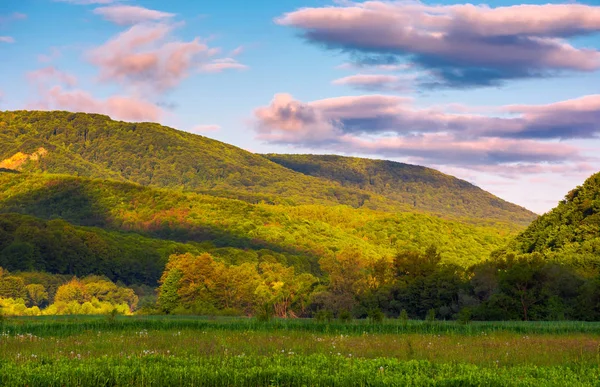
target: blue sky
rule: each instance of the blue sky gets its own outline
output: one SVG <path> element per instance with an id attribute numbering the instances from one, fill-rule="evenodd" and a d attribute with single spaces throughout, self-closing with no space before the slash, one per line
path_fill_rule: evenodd
<path id="1" fill-rule="evenodd" d="M 361 2 L 316 0 L 246 1 L 44 0 L 2 0 L 0 8 L 0 110 L 31 109 L 55 109 L 99 112 L 130 121 L 149 120 L 204 135 L 256 152 L 304 153 L 333 153 L 395 160 L 430 166 L 472 182 L 501 197 L 541 213 L 552 207 L 572 188 L 599 169 L 600 95 L 600 4 L 592 1 L 574 3 L 531 1 L 526 4 L 508 1 L 475 2 L 473 7 L 454 1 L 420 2 Z"/>

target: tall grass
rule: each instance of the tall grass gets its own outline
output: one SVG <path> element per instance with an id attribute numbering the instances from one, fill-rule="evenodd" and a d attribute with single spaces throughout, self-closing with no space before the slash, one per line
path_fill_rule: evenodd
<path id="1" fill-rule="evenodd" d="M 437 364 L 426 361 L 413 361 L 403 362 L 392 359 L 371 359 L 358 361 L 341 358 L 333 358 L 322 355 L 301 357 L 253 357 L 182 359 L 168 359 L 151 357 L 132 359 L 103 358 L 86 361 L 64 360 L 42 364 L 34 363 L 19 365 L 12 363 L 3 363 L 0 373 L 0 385 L 37 387 L 44 386 L 253 386 L 444 386 L 572 386 L 595 385 L 600 378 L 598 367 L 586 367 L 575 370 L 569 367 L 534 367 L 530 366 L 494 369 L 465 364 Z"/>
<path id="2" fill-rule="evenodd" d="M 266 322 L 240 318 L 148 317 L 101 317 L 64 316 L 35 318 L 10 318 L 0 322 L 0 386 L 340 386 L 578 386 L 597 385 L 600 378 L 600 323 L 562 322 L 512 322 L 460 324 L 455 322 L 386 320 L 382 321 L 320 322 L 309 320 L 273 320 Z"/>
<path id="3" fill-rule="evenodd" d="M 30 333 L 40 336 L 51 336 L 70 335 L 85 331 L 112 331 L 189 329 L 223 331 L 251 331 L 264 332 L 295 331 L 315 333 L 345 334 L 354 335 L 366 333 L 381 334 L 438 334 L 477 335 L 485 333 L 550 334 L 554 335 L 561 334 L 567 335 L 577 333 L 600 335 L 600 322 L 563 321 L 559 322 L 527 322 L 517 321 L 487 322 L 473 322 L 469 324 L 462 324 L 452 321 L 427 321 L 411 320 L 407 321 L 393 320 L 385 320 L 380 323 L 374 323 L 368 320 L 355 320 L 351 322 L 326 322 L 309 319 L 275 319 L 268 321 L 258 321 L 254 319 L 246 318 L 171 316 L 137 316 L 127 317 L 123 316 L 111 319 L 101 316 L 46 316 L 33 318 L 23 317 L 7 318 L 0 322 L 0 331 L 10 331 L 14 333 Z"/>

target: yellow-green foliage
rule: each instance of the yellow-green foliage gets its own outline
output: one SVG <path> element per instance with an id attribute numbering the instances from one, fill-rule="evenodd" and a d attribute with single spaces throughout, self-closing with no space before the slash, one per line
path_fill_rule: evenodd
<path id="1" fill-rule="evenodd" d="M 103 315 L 112 313 L 116 309 L 117 313 L 125 315 L 131 314 L 131 310 L 127 304 L 113 304 L 109 302 L 103 302 L 94 297 L 87 301 L 80 303 L 76 301 L 64 302 L 57 301 L 46 309 L 42 311 L 44 315 Z"/>
<path id="2" fill-rule="evenodd" d="M 54 175 L 0 174 L 0 212 L 20 212 L 46 219 L 63 218 L 73 224 L 87 226 L 98 226 L 115 231 L 135 232 L 165 240 L 188 242 L 204 242 L 195 251 L 173 245 L 180 252 L 209 251 L 216 257 L 228 263 L 260 262 L 272 259 L 287 266 L 294 266 L 297 271 L 319 274 L 318 259 L 349 248 L 357 248 L 365 261 L 391 259 L 399 249 L 424 250 L 431 244 L 437 245 L 444 261 L 466 266 L 486 259 L 491 251 L 503 245 L 520 227 L 508 224 L 486 225 L 467 224 L 418 213 L 392 213 L 341 206 L 308 205 L 294 206 L 258 204 L 192 193 L 176 193 L 168 190 L 147 188 L 132 184 Z M 92 267 L 99 273 L 112 270 L 116 275 L 110 278 L 133 282 L 143 281 L 152 284 L 149 278 L 158 279 L 165 263 L 160 255 L 130 254 L 87 263 L 74 272 Z M 46 258 L 45 266 L 32 266 L 36 270 L 49 270 L 60 273 L 68 272 L 68 262 L 55 265 L 57 259 L 63 259 L 70 253 L 68 249 L 51 259 Z M 84 238 L 93 240 L 84 246 L 101 246 L 107 242 L 88 233 Z M 16 239 L 19 244 L 31 244 L 36 238 Z M 38 246 L 30 246 L 27 250 L 35 257 Z M 7 246 L 0 254 L 10 257 L 15 256 L 6 252 Z M 159 272 L 146 273 L 150 266 Z M 127 275 L 119 267 L 128 267 Z M 122 257 L 126 264 L 117 264 Z M 62 224 L 63 229 L 68 230 L 68 224 Z M 232 247 L 239 250 L 221 250 Z M 78 257 L 87 255 L 84 250 Z"/>
<path id="3" fill-rule="evenodd" d="M 11 274 L 0 267 L 0 286 L 5 290 L 0 297 L 0 313 L 4 315 L 17 316 L 57 315 L 74 314 L 106 314 L 110 313 L 131 314 L 137 305 L 138 298 L 132 289 L 118 286 L 104 277 L 92 276 L 79 280 L 75 278 L 59 286 L 53 295 L 51 304 L 47 305 L 50 298 L 45 286 L 39 283 L 33 283 L 26 285 L 20 273 Z M 25 278 L 31 279 L 30 273 L 23 273 Z M 24 294 L 26 297 L 20 298 L 20 294 Z"/>
<path id="4" fill-rule="evenodd" d="M 171 256 L 161 280 L 158 303 L 160 308 L 167 313 L 184 312 L 207 313 L 225 310 L 250 313 L 259 306 L 267 304 L 273 308 L 273 313 L 280 317 L 296 316 L 296 312 L 301 314 L 307 306 L 310 292 L 318 280 L 308 273 L 297 275 L 293 267 L 285 267 L 277 263 L 263 263 L 259 265 L 247 263 L 239 265 L 229 265 L 216 261 L 208 253 L 197 256 L 186 254 Z"/>
<path id="5" fill-rule="evenodd" d="M 340 204 L 396 212 L 422 210 L 454 216 L 515 222 L 526 224 L 535 218 L 534 214 L 522 208 L 504 201 L 463 181 L 426 168 L 340 157 L 288 156 L 271 157 L 277 164 L 264 157 L 215 140 L 151 123 L 129 123 L 114 121 L 103 115 L 62 112 L 0 112 L 0 161 L 10 159 L 20 151 L 22 162 L 24 155 L 38 155 L 19 165 L 22 171 L 57 173 L 134 182 L 148 186 L 209 192 L 214 195 L 237 198 L 255 203 L 263 200 L 270 203 L 289 204 Z"/>
<path id="6" fill-rule="evenodd" d="M 26 306 L 26 302 L 22 299 L 4 298 L 0 297 L 0 314 L 7 316 L 37 316 L 41 315 L 40 309 L 36 306 L 29 308 Z"/>

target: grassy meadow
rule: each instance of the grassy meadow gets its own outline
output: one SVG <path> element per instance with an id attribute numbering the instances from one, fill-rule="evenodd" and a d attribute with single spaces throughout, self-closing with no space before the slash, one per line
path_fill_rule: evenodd
<path id="1" fill-rule="evenodd" d="M 529 386 L 600 385 L 600 323 L 564 322 L 526 322 L 470 323 L 385 320 L 382 324 L 359 319 L 351 322 L 319 322 L 301 319 L 260 322 L 254 319 L 171 317 L 66 317 L 4 318 L 0 332 L 0 386 L 158 386 L 162 385 L 227 386 L 405 386 L 463 386 L 490 385 Z"/>

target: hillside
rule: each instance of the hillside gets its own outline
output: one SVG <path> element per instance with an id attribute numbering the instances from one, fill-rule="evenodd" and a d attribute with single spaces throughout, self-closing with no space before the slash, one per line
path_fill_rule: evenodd
<path id="1" fill-rule="evenodd" d="M 151 123 L 130 123 L 114 121 L 104 115 L 62 112 L 17 111 L 0 113 L 0 168 L 28 172 L 45 172 L 133 182 L 146 186 L 204 193 L 243 200 L 251 203 L 344 205 L 393 212 L 419 211 L 436 213 L 452 217 L 473 218 L 516 223 L 526 225 L 536 216 L 522 208 L 503 201 L 486 192 L 467 183 L 430 169 L 387 162 L 374 162 L 340 157 L 309 163 L 312 156 L 307 156 L 307 161 L 299 157 L 268 156 L 277 163 L 266 158 L 215 140 Z"/>
<path id="2" fill-rule="evenodd" d="M 331 155 L 304 155 L 266 154 L 266 158 L 285 167 L 309 176 L 319 177 L 336 182 L 347 188 L 355 188 L 381 195 L 399 202 L 408 204 L 415 210 L 468 217 L 504 219 L 521 224 L 529 224 L 537 215 L 521 207 L 505 201 L 467 182 L 445 174 L 430 168 L 384 160 L 377 160 Z"/>
<path id="3" fill-rule="evenodd" d="M 561 261 L 583 265 L 593 265 L 600 269 L 600 172 L 589 177 L 583 185 L 569 192 L 556 208 L 541 216 L 536 220 L 510 243 L 509 249 L 521 253 L 539 253 L 546 257 Z"/>
<path id="4" fill-rule="evenodd" d="M 423 251 L 432 244 L 437 245 L 445 262 L 452 262 L 465 267 L 486 259 L 491 251 L 500 247 L 520 229 L 516 226 L 503 225 L 495 227 L 475 226 L 418 213 L 404 213 L 396 214 L 344 206 L 301 205 L 297 206 L 258 204 L 194 193 L 179 193 L 164 189 L 155 189 L 129 183 L 59 175 L 18 173 L 0 173 L 0 214 L 16 213 L 33 216 L 43 220 L 62 219 L 77 227 L 100 227 L 108 232 L 133 233 L 142 237 L 191 244 L 191 248 L 179 245 L 180 253 L 187 250 L 208 251 L 217 257 L 232 263 L 250 261 L 271 260 L 294 266 L 298 272 L 319 273 L 318 259 L 347 250 L 355 250 L 362 260 L 371 262 L 383 259 L 389 260 L 400 250 L 414 250 Z M 44 256 L 44 246 L 33 246 L 40 256 Z M 24 237 L 21 242 L 33 243 L 34 238 Z M 48 270 L 47 262 L 35 270 Z"/>
<path id="5" fill-rule="evenodd" d="M 291 204 L 304 203 L 345 204 L 358 207 L 370 201 L 372 206 L 395 207 L 394 203 L 367 193 L 348 189 L 317 179 L 303 176 L 269 161 L 262 157 L 233 146 L 201 136 L 150 123 L 130 123 L 115 121 L 106 116 L 93 114 L 58 112 L 17 111 L 0 113 L 0 167 L 29 172 L 48 172 L 134 182 L 142 185 L 182 190 L 209 191 L 220 196 L 228 196 L 256 202 L 263 201 Z"/>

